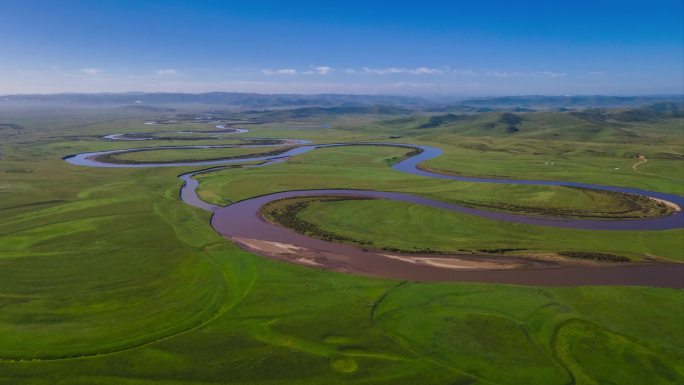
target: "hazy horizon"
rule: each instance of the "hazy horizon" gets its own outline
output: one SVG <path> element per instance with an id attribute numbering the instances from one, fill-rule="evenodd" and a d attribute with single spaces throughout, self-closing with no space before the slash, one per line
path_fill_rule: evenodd
<path id="1" fill-rule="evenodd" d="M 472 95 L 446 95 L 382 93 L 361 93 L 327 92 L 323 93 L 311 92 L 249 92 L 214 90 L 187 92 L 179 91 L 111 91 L 73 92 L 69 91 L 61 92 L 25 92 L 6 94 L 0 94 L 0 97 L 41 95 L 41 96 L 62 95 L 128 95 L 163 94 L 190 94 L 195 95 L 225 93 L 266 95 L 296 95 L 315 96 L 320 95 L 359 96 L 413 97 L 428 99 L 451 99 L 455 100 L 462 99 L 473 99 L 529 97 L 620 97 L 628 98 L 631 97 L 684 97 L 684 91 L 677 93 L 654 93 L 632 94 L 618 94 L 598 93 L 592 94 L 588 93 L 566 94 L 494 94 Z"/>

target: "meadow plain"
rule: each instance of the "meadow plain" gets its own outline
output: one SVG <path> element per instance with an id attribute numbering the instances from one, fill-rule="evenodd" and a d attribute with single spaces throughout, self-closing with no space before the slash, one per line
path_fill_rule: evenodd
<path id="1" fill-rule="evenodd" d="M 126 109 L 3 110 L 1 126 L 0 235 L 0 382 L 10 384 L 318 384 L 322 383 L 395 384 L 676 384 L 684 381 L 683 291 L 678 289 L 621 286 L 533 287 L 491 284 L 427 283 L 360 277 L 274 261 L 243 251 L 209 227 L 210 214 L 184 204 L 178 199 L 179 174 L 199 169 L 192 167 L 98 169 L 72 166 L 61 158 L 79 152 L 152 146 L 236 144 L 234 138 L 185 138 L 179 134 L 138 142 L 101 139 L 110 134 L 216 130 L 214 121 L 196 121 L 195 110 L 173 124 L 144 125 L 161 117 L 158 113 Z M 683 194 L 684 188 L 682 117 L 650 114 L 650 110 L 457 114 L 439 112 L 403 114 L 379 113 L 282 116 L 284 112 L 230 114 L 224 121 L 250 130 L 249 137 L 306 139 L 318 143 L 381 141 L 433 145 L 446 152 L 422 167 L 462 175 L 581 181 Z M 293 189 L 350 188 L 407 192 L 439 200 L 483 208 L 536 215 L 601 219 L 654 217 L 668 209 L 651 201 L 617 194 L 558 187 L 483 184 L 431 179 L 397 172 L 388 167 L 406 154 L 407 149 L 358 146 L 319 149 L 267 167 L 223 170 L 198 175 L 200 197 L 220 206 L 262 194 Z M 405 249 L 469 250 L 514 249 L 511 253 L 554 255 L 570 251 L 613 253 L 635 261 L 677 262 L 684 260 L 684 231 L 594 231 L 546 228 L 500 222 L 409 204 L 381 200 L 313 201 L 296 216 L 324 231 L 378 247 Z M 126 162 L 202 159 L 260 153 L 274 149 L 158 150 L 123 154 L 119 158 Z M 649 160 L 634 168 L 640 154 Z"/>

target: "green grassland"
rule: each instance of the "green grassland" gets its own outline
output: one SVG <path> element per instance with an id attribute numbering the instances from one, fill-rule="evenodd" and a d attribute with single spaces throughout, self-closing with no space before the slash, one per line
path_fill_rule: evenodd
<path id="1" fill-rule="evenodd" d="M 216 234 L 209 225 L 209 214 L 179 202 L 177 175 L 196 168 L 99 169 L 70 166 L 60 158 L 77 152 L 136 147 L 141 143 L 103 141 L 98 136 L 114 133 L 188 129 L 209 130 L 211 123 L 143 125 L 145 120 L 158 118 L 126 111 L 88 110 L 84 111 L 4 111 L 0 120 L 23 128 L 0 127 L 0 384 L 343 384 L 676 384 L 684 382 L 684 311 L 682 290 L 633 287 L 595 287 L 553 288 L 479 284 L 401 282 L 348 275 L 281 263 L 249 254 Z M 682 161 L 655 155 L 683 151 L 679 121 L 640 123 L 639 141 L 591 143 L 575 138 L 546 139 L 454 131 L 451 126 L 418 129 L 385 123 L 396 116 L 334 116 L 333 128 L 320 128 L 321 117 L 302 122 L 249 127 L 255 137 L 290 137 L 325 142 L 392 140 L 435 145 L 445 150 L 445 160 L 436 159 L 428 165 L 452 172 L 587 181 L 682 192 Z M 254 169 L 232 169 L 200 175 L 202 197 L 222 204 L 260 194 L 294 188 L 374 188 L 415 193 L 433 198 L 475 205 L 509 203 L 521 207 L 620 215 L 634 203 L 619 196 L 559 188 L 476 184 L 433 180 L 399 173 L 387 167 L 403 150 L 377 147 L 348 147 L 315 150 L 285 163 Z M 384 240 L 388 246 L 407 247 L 430 240 L 441 248 L 489 248 L 512 240 L 537 250 L 586 250 L 622 252 L 636 259 L 647 252 L 674 259 L 682 231 L 590 234 L 579 231 L 529 228 L 384 201 L 351 201 L 313 204 L 301 215 L 333 232 Z M 522 155 L 460 146 L 482 140 L 501 150 L 516 145 L 528 150 Z M 646 154 L 649 161 L 634 172 L 625 154 L 634 150 Z M 198 144 L 198 141 L 156 140 L 143 145 Z M 565 153 L 534 154 L 540 149 L 568 147 Z M 562 162 L 563 172 L 547 169 L 543 161 Z M 610 174 L 604 165 L 622 161 L 620 170 Z M 183 152 L 157 151 L 156 155 L 189 156 Z M 443 224 L 457 228 L 457 239 L 444 230 Z M 372 228 L 385 218 L 387 229 Z M 605 152 L 591 156 L 586 151 L 597 148 Z"/>
<path id="2" fill-rule="evenodd" d="M 181 151 L 177 149 L 160 149 L 128 152 L 112 154 L 100 157 L 99 160 L 108 162 L 129 164 L 140 163 L 163 163 L 178 162 L 201 161 L 214 160 L 228 158 L 237 158 L 255 155 L 263 156 L 276 154 L 287 150 L 286 146 L 275 148 L 217 148 L 195 149 L 188 149 Z"/>
<path id="3" fill-rule="evenodd" d="M 295 216 L 306 223 L 312 224 L 324 234 L 333 234 L 365 247 L 397 249 L 409 252 L 428 250 L 445 253 L 476 252 L 480 250 L 516 249 L 515 254 L 543 255 L 565 251 L 607 252 L 638 260 L 654 258 L 684 261 L 684 230 L 652 231 L 595 231 L 544 227 L 521 224 L 503 224 L 497 221 L 437 209 L 421 205 L 383 200 L 358 200 L 328 201 L 314 198 L 305 200 L 308 204 Z M 266 212 L 272 212 L 296 203 L 296 199 L 291 202 L 287 200 L 277 202 L 266 208 Z"/>
<path id="4" fill-rule="evenodd" d="M 521 177 L 552 180 L 568 180 L 633 187 L 678 193 L 684 193 L 684 179 L 681 166 L 684 151 L 683 118 L 678 118 L 639 122 L 614 122 L 610 121 L 598 123 L 584 120 L 569 114 L 544 112 L 540 113 L 518 113 L 521 120 L 516 126 L 518 131 L 511 133 L 506 130 L 508 124 L 500 122 L 502 113 L 488 113 L 429 128 L 418 128 L 426 118 L 410 118 L 407 123 L 394 120 L 371 124 L 362 129 L 376 133 L 403 137 L 396 140 L 414 143 L 439 143 L 445 154 L 426 163 L 424 168 L 464 175 L 502 177 Z M 639 166 L 636 173 L 632 168 L 635 154 L 644 154 L 650 161 Z M 351 125 L 343 128 L 352 131 L 360 129 Z"/>
<path id="5" fill-rule="evenodd" d="M 597 217 L 601 218 L 628 217 L 644 217 L 658 214 L 663 208 L 649 200 L 638 200 L 623 195 L 561 187 L 472 183 L 444 180 L 415 176 L 390 169 L 389 165 L 404 154 L 407 150 L 388 147 L 372 146 L 345 146 L 319 149 L 299 156 L 285 163 L 264 168 L 222 171 L 199 175 L 198 179 L 202 182 L 199 191 L 201 197 L 208 201 L 223 205 L 253 196 L 285 190 L 327 188 L 340 188 L 371 189 L 417 193 L 424 196 L 453 203 L 508 211 L 576 217 Z"/>

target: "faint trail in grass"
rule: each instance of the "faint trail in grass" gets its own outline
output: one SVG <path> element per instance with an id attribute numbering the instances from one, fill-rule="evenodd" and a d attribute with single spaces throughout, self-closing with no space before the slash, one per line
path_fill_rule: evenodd
<path id="1" fill-rule="evenodd" d="M 433 357 L 434 350 L 425 353 L 417 352 L 414 348 L 410 347 L 411 343 L 409 339 L 398 333 L 390 331 L 386 331 L 387 335 L 398 342 L 397 343 L 416 358 L 424 360 L 432 364 L 448 370 L 454 373 L 479 382 L 484 384 L 499 385 L 499 384 L 486 379 L 453 366 L 437 358 Z"/>
<path id="2" fill-rule="evenodd" d="M 552 326 L 551 339 L 548 343 L 547 349 L 550 349 L 550 355 L 544 354 L 546 356 L 553 362 L 557 364 L 567 375 L 569 379 L 568 385 L 575 385 L 576 381 L 575 377 L 571 369 L 559 354 L 556 348 L 556 342 L 558 330 L 562 324 L 575 317 L 572 313 L 572 309 L 564 304 L 556 302 L 549 302 L 536 309 L 530 315 L 527 319 L 528 325 L 536 315 L 543 315 L 542 313 L 555 307 L 556 307 L 559 312 L 557 316 L 561 317 L 566 316 L 558 323 Z M 544 348 L 533 340 L 526 328 L 523 328 L 528 338 L 533 343 L 544 352 Z M 547 315 L 545 319 L 549 319 L 551 323 L 557 321 Z"/>
<path id="3" fill-rule="evenodd" d="M 374 302 L 372 308 L 371 306 L 370 317 L 371 325 L 375 327 L 375 314 L 379 306 L 387 297 L 390 293 L 390 292 L 399 288 L 408 282 L 408 281 L 405 280 L 400 282 L 396 285 L 390 288 L 386 291 L 379 297 L 377 301 Z"/>
<path id="4" fill-rule="evenodd" d="M 644 156 L 642 155 L 637 158 L 638 159 L 640 160 L 638 161 L 632 165 L 634 172 L 637 172 L 637 167 L 642 164 L 647 162 L 649 160 Z"/>
<path id="5" fill-rule="evenodd" d="M 584 373 L 581 367 L 577 365 L 568 355 L 567 348 L 560 339 L 559 333 L 562 328 L 574 322 L 586 322 L 579 318 L 570 318 L 558 324 L 554 331 L 551 342 L 554 352 L 558 359 L 568 371 L 569 374 L 572 380 L 571 384 L 584 384 L 599 385 L 590 377 Z"/>
<path id="6" fill-rule="evenodd" d="M 668 150 L 673 153 L 677 155 L 684 156 L 684 153 L 679 152 L 675 150 L 674 149 L 672 146 L 668 146 Z"/>

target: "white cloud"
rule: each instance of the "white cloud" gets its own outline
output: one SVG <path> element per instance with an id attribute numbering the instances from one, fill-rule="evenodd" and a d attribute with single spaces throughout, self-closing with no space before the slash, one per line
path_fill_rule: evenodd
<path id="1" fill-rule="evenodd" d="M 517 72 L 495 71 L 490 71 L 485 73 L 486 76 L 501 78 L 521 77 L 536 78 L 562 78 L 566 77 L 569 73 L 561 72 L 544 71 L 532 72 Z"/>
<path id="2" fill-rule="evenodd" d="M 261 71 L 263 74 L 270 75 L 315 75 L 315 74 L 322 75 L 326 75 L 334 71 L 333 67 L 327 66 L 312 66 L 311 69 L 305 70 L 298 70 L 293 68 L 273 69 L 264 69 Z"/>
<path id="3" fill-rule="evenodd" d="M 418 67 L 418 68 L 411 70 L 409 70 L 409 73 L 416 74 L 442 74 L 445 72 L 442 70 L 434 68 L 422 67 Z"/>
<path id="4" fill-rule="evenodd" d="M 395 67 L 377 68 L 373 68 L 363 67 L 360 72 L 366 74 L 385 75 L 402 74 L 425 75 L 440 75 L 445 73 L 444 69 L 425 67 L 409 68 Z"/>
<path id="5" fill-rule="evenodd" d="M 156 71 L 156 74 L 162 76 L 168 76 L 179 75 L 180 73 L 178 70 L 174 69 L 160 69 Z"/>
<path id="6" fill-rule="evenodd" d="M 332 69 L 334 68 L 327 66 L 316 66 L 318 67 L 314 67 L 315 72 L 321 75 L 326 75 L 334 70 Z"/>
<path id="7" fill-rule="evenodd" d="M 542 72 L 537 72 L 533 73 L 533 75 L 539 77 L 558 78 L 562 78 L 566 77 L 569 73 L 561 72 L 556 72 L 544 71 Z"/>
<path id="8" fill-rule="evenodd" d="M 398 74 L 421 75 L 446 75 L 451 74 L 461 76 L 476 76 L 477 74 L 473 69 L 462 69 L 446 67 L 436 68 L 438 67 L 428 67 L 422 66 L 414 68 L 398 67 L 392 67 L 376 68 L 362 67 L 361 69 L 347 68 L 344 72 L 351 75 L 356 74 L 379 75 L 394 75 Z"/>
<path id="9" fill-rule="evenodd" d="M 267 69 L 262 70 L 262 74 L 263 73 L 267 75 L 293 75 L 297 74 L 297 69 L 286 68 L 284 69 L 279 69 L 275 70 Z"/>
<path id="10" fill-rule="evenodd" d="M 101 69 L 91 68 L 84 68 L 80 70 L 81 73 L 87 75 L 96 75 L 102 72 L 102 70 Z"/>
<path id="11" fill-rule="evenodd" d="M 406 70 L 402 68 L 395 67 L 391 67 L 378 69 L 373 68 L 363 67 L 361 70 L 362 73 L 367 74 L 387 75 L 388 74 L 397 74 L 406 73 Z"/>

